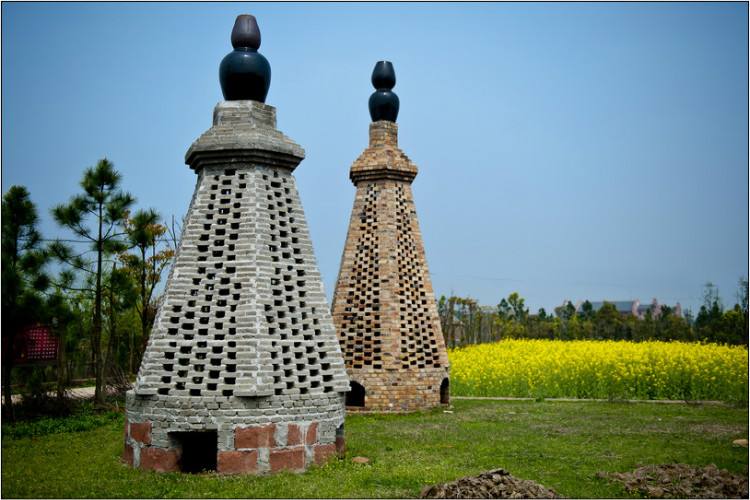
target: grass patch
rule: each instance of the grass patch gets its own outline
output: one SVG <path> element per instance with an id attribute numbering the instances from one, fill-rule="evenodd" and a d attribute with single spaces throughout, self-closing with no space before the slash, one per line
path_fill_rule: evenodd
<path id="1" fill-rule="evenodd" d="M 5 439 L 9 438 L 14 439 L 26 437 L 39 437 L 50 434 L 77 432 L 88 431 L 115 422 L 122 422 L 121 414 L 114 412 L 108 412 L 104 413 L 87 413 L 65 417 L 57 418 L 46 417 L 31 421 L 21 421 L 17 423 L 2 426 L 2 437 Z"/>
<path id="2" fill-rule="evenodd" d="M 621 486 L 595 477 L 596 471 L 618 472 L 631 470 L 640 465 L 680 462 L 700 466 L 712 463 L 736 473 L 747 474 L 748 449 L 732 447 L 732 440 L 748 436 L 748 409 L 711 406 L 578 402 L 521 402 L 457 400 L 450 415 L 439 410 L 407 415 L 352 415 L 347 417 L 347 459 L 314 469 L 303 475 L 285 474 L 264 477 L 238 476 L 163 474 L 131 470 L 118 462 L 122 447 L 122 416 L 91 431 L 2 439 L 2 497 L 171 497 L 205 498 L 210 497 L 417 497 L 423 486 L 501 467 L 520 478 L 535 480 L 567 497 L 629 497 Z M 369 465 L 353 464 L 350 459 L 358 455 L 370 458 Z"/>

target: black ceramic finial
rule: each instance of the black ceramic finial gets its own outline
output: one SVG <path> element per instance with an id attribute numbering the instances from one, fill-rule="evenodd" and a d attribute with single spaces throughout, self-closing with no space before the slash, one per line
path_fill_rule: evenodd
<path id="1" fill-rule="evenodd" d="M 371 81 L 376 90 L 370 97 L 369 102 L 369 110 L 373 122 L 383 120 L 395 122 L 397 118 L 399 109 L 399 97 L 391 90 L 395 85 L 396 81 L 395 72 L 392 63 L 388 61 L 379 61 L 376 64 L 372 74 Z"/>
<path id="2" fill-rule="evenodd" d="M 260 46 L 261 40 L 260 31 L 255 17 L 251 15 L 239 15 L 236 20 L 231 35 L 231 41 L 234 48 L 221 62 L 219 72 L 220 82 L 225 100 L 252 100 L 260 102 L 265 102 L 270 84 L 271 74 L 271 68 L 266 58 L 257 51 Z"/>
<path id="3" fill-rule="evenodd" d="M 251 48 L 256 50 L 260 47 L 261 41 L 261 35 L 255 16 L 245 14 L 237 16 L 231 35 L 231 41 L 232 45 L 235 49 L 240 48 Z"/>

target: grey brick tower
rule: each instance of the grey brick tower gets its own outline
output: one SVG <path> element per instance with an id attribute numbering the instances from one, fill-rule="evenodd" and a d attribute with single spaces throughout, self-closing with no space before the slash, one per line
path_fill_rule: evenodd
<path id="1" fill-rule="evenodd" d="M 376 88 L 370 99 L 371 122 L 369 132 L 369 145 L 350 168 L 350 179 L 357 188 L 333 302 L 333 317 L 353 387 L 347 398 L 347 409 L 385 412 L 418 410 L 449 403 L 449 364 L 428 269 L 411 187 L 418 169 L 398 146 L 398 127 L 395 123 L 400 102 L 391 89 L 396 83 L 392 64 L 382 60 L 376 66 L 371 80 Z"/>
<path id="2" fill-rule="evenodd" d="M 270 81 L 270 67 L 258 63 L 260 36 L 253 16 L 238 16 L 232 36 L 239 63 L 230 55 L 222 62 L 221 77 L 225 100 L 214 109 L 213 126 L 195 141 L 184 159 L 198 177 L 177 254 L 133 390 L 128 392 L 124 460 L 136 467 L 161 471 L 213 469 L 225 473 L 257 473 L 306 469 L 311 463 L 320 463 L 343 448 L 344 397 L 348 381 L 292 172 L 305 156 L 302 148 L 276 129 L 276 108 L 263 103 Z M 236 69 L 249 61 L 251 67 Z"/>

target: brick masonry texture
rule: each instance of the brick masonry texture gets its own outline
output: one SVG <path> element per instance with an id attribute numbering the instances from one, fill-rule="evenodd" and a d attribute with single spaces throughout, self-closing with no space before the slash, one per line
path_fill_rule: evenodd
<path id="1" fill-rule="evenodd" d="M 306 456 L 304 447 L 293 447 L 295 448 L 281 449 L 275 449 L 270 452 L 270 467 L 272 472 L 276 472 L 284 470 L 297 471 L 303 470 L 305 466 Z"/>
<path id="2" fill-rule="evenodd" d="M 276 129 L 275 107 L 252 101 L 229 101 L 216 105 L 213 126 L 192 144 L 185 159 L 198 177 L 177 254 L 133 390 L 127 394 L 126 444 L 132 447 L 133 466 L 159 470 L 159 456 L 168 462 L 171 458 L 156 450 L 175 452 L 178 467 L 182 442 L 175 433 L 210 431 L 217 432 L 218 468 L 230 472 L 270 472 L 269 456 L 277 449 L 286 450 L 288 427 L 302 436 L 313 425 L 318 435 L 317 445 L 302 445 L 303 467 L 314 461 L 314 446 L 335 443 L 344 423 L 344 395 L 349 383 L 292 171 L 304 157 L 304 150 Z M 222 455 L 239 450 L 256 452 L 256 461 L 246 454 Z"/>
<path id="3" fill-rule="evenodd" d="M 287 434 L 286 445 L 289 446 L 302 445 L 302 439 L 301 432 L 299 426 L 292 424 L 290 424 L 287 429 Z"/>
<path id="4" fill-rule="evenodd" d="M 144 444 L 151 444 L 151 426 L 150 422 L 146 422 L 142 423 L 134 423 L 130 424 L 129 429 L 130 434 L 134 440 Z"/>
<path id="5" fill-rule="evenodd" d="M 152 447 L 147 447 L 142 450 L 140 454 L 140 464 L 141 468 L 161 472 L 174 472 L 179 470 L 179 456 L 177 450 L 169 450 Z"/>
<path id="6" fill-rule="evenodd" d="M 251 473 L 257 471 L 258 454 L 258 450 L 245 450 L 243 451 L 223 451 L 218 453 L 217 462 L 217 472 L 229 474 L 244 473 Z"/>
<path id="7" fill-rule="evenodd" d="M 332 307 L 332 314 L 350 378 L 365 388 L 364 408 L 347 408 L 377 411 L 411 411 L 441 405 L 441 385 L 446 384 L 443 400 L 447 399 L 449 365 L 411 189 L 411 183 L 419 170 L 398 147 L 398 127 L 394 122 L 379 121 L 370 124 L 370 145 L 351 166 L 350 177 L 357 189 Z"/>
<path id="8" fill-rule="evenodd" d="M 247 448 L 259 448 L 264 447 L 266 448 L 275 446 L 275 436 L 276 427 L 274 423 L 269 425 L 257 426 L 245 428 L 237 427 L 234 432 L 235 436 L 234 441 L 234 446 L 236 449 Z M 290 427 L 296 428 L 296 424 L 290 424 Z"/>

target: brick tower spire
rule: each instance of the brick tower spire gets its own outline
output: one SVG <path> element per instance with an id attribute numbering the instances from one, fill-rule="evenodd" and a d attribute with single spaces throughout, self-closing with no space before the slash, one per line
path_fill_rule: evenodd
<path id="1" fill-rule="evenodd" d="M 213 469 L 223 473 L 261 473 L 289 469 L 298 471 L 326 459 L 343 445 L 344 394 L 348 389 L 347 376 L 328 307 L 293 172 L 304 157 L 304 150 L 276 128 L 276 108 L 263 103 L 270 81 L 270 65 L 257 51 L 261 37 L 253 16 L 239 16 L 231 39 L 236 48 L 221 64 L 221 81 L 226 100 L 214 107 L 213 125 L 192 144 L 184 159 L 198 177 L 174 263 L 133 390 L 127 393 L 124 459 L 133 466 L 161 471 Z"/>
<path id="2" fill-rule="evenodd" d="M 432 407 L 448 401 L 448 383 L 449 365 L 426 260 L 411 188 L 418 169 L 398 147 L 398 127 L 396 123 L 399 101 L 391 89 L 396 83 L 391 63 L 383 61 L 376 65 L 372 79 L 376 90 L 370 98 L 370 112 L 373 119 L 369 131 L 369 145 L 351 167 L 350 178 L 357 189 L 332 307 L 333 317 L 352 387 L 347 397 L 347 408 L 377 411 L 408 411 Z"/>

